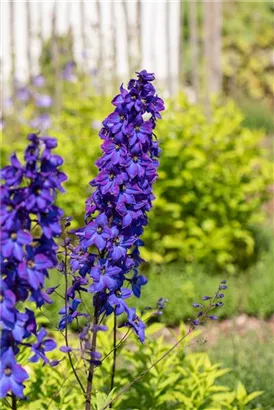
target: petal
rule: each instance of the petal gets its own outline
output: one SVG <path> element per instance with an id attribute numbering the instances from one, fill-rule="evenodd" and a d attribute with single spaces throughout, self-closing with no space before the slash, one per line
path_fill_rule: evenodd
<path id="1" fill-rule="evenodd" d="M 11 390 L 11 385 L 10 376 L 8 377 L 4 375 L 1 379 L 0 382 L 0 398 L 4 398 L 6 396 L 8 391 Z"/>
<path id="2" fill-rule="evenodd" d="M 18 231 L 17 233 L 17 237 L 18 243 L 23 244 L 21 245 L 25 245 L 28 244 L 32 242 L 32 237 L 29 232 L 23 231 Z"/>
<path id="3" fill-rule="evenodd" d="M 103 250 L 106 244 L 106 242 L 102 237 L 101 235 L 96 235 L 94 242 L 94 243 L 97 247 L 99 250 L 99 251 Z"/>
<path id="4" fill-rule="evenodd" d="M 23 258 L 23 250 L 22 248 L 18 243 L 14 242 L 13 254 L 15 258 L 19 261 L 21 261 Z"/>
<path id="5" fill-rule="evenodd" d="M 51 351 L 55 349 L 57 345 L 55 341 L 52 339 L 48 339 L 44 341 L 43 344 L 45 351 Z"/>
<path id="6" fill-rule="evenodd" d="M 29 376 L 25 369 L 19 365 L 17 364 L 12 367 L 12 372 L 13 378 L 14 378 L 16 382 L 21 383 L 25 380 L 29 378 Z"/>
<path id="7" fill-rule="evenodd" d="M 24 398 L 24 394 L 23 392 L 24 386 L 22 384 L 18 384 L 12 377 L 11 380 L 11 388 L 12 392 L 16 395 L 15 396 L 22 398 Z"/>

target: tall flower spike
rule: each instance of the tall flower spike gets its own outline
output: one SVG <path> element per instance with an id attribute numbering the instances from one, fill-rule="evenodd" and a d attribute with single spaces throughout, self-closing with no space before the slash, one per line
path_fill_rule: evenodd
<path id="1" fill-rule="evenodd" d="M 133 294 L 139 298 L 141 293 L 141 287 L 147 283 L 146 277 L 138 275 L 138 268 L 142 260 L 139 255 L 139 247 L 144 244 L 139 238 L 148 222 L 147 213 L 151 208 L 154 197 L 152 190 L 152 186 L 157 177 L 158 157 L 160 153 L 157 139 L 154 133 L 157 119 L 161 118 L 160 111 L 164 110 L 164 102 L 157 96 L 154 86 L 150 83 L 155 79 L 154 74 L 143 70 L 137 73 L 137 79 L 131 79 L 128 84 L 128 89 L 120 86 L 120 93 L 112 100 L 115 110 L 103 122 L 103 127 L 98 135 L 104 140 L 102 147 L 103 155 L 95 162 L 100 172 L 89 184 L 96 189 L 86 202 L 85 227 L 73 232 L 78 236 L 80 244 L 81 254 L 74 250 L 72 254 L 71 265 L 75 275 L 77 270 L 81 277 L 87 277 L 92 280 L 92 284 L 88 286 L 88 291 L 95 295 L 96 312 L 119 315 L 125 313 L 128 318 L 126 325 L 131 327 L 143 343 L 144 337 L 144 323 L 136 316 L 135 309 L 128 307 L 126 300 Z M 125 287 L 126 282 L 131 289 Z"/>
<path id="2" fill-rule="evenodd" d="M 25 370 L 16 363 L 16 356 L 19 352 L 21 343 L 30 348 L 30 361 L 37 361 L 40 357 L 45 363 L 56 364 L 47 359 L 45 352 L 52 350 L 55 346 L 55 342 L 46 338 L 46 331 L 42 328 L 38 334 L 35 313 L 28 309 L 21 313 L 19 305 L 28 300 L 35 302 L 38 307 L 51 302 L 49 296 L 44 290 L 45 279 L 48 275 L 48 269 L 57 265 L 57 245 L 53 239 L 61 234 L 60 220 L 63 213 L 54 203 L 57 190 L 63 190 L 61 184 L 66 180 L 66 176 L 58 169 L 63 161 L 61 157 L 51 152 L 57 145 L 56 139 L 48 137 L 38 137 L 35 133 L 28 136 L 29 144 L 25 151 L 25 163 L 21 164 L 14 153 L 11 157 L 10 165 L 5 167 L 1 171 L 1 179 L 5 180 L 1 188 L 2 193 L 1 212 L 1 272 L 0 325 L 2 329 L 2 333 L 0 342 L 1 350 L 0 354 L 3 365 L 0 373 L 0 396 L 5 397 L 10 391 L 19 397 L 23 397 L 23 382 L 28 376 Z M 37 343 L 28 343 L 28 339 L 32 334 L 37 338 Z"/>

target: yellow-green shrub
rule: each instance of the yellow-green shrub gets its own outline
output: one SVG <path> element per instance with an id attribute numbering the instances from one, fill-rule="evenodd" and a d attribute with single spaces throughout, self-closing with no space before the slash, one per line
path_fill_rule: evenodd
<path id="1" fill-rule="evenodd" d="M 155 186 L 156 199 L 150 218 L 149 228 L 145 232 L 145 257 L 161 262 L 181 258 L 187 261 L 196 261 L 211 262 L 232 272 L 237 265 L 246 266 L 254 250 L 254 238 L 250 226 L 259 222 L 262 217 L 261 206 L 267 197 L 268 185 L 271 181 L 270 164 L 264 157 L 264 152 L 261 147 L 264 137 L 262 133 L 244 128 L 241 124 L 243 117 L 233 102 L 222 105 L 220 101 L 213 107 L 211 119 L 207 119 L 199 108 L 188 103 L 182 97 L 175 103 L 170 104 L 157 131 L 163 152 L 159 172 L 159 179 Z"/>

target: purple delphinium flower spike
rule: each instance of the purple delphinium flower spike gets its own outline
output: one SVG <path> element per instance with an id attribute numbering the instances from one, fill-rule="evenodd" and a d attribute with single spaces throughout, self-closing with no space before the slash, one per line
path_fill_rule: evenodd
<path id="1" fill-rule="evenodd" d="M 1 271 L 0 326 L 2 331 L 1 342 L 0 359 L 3 364 L 1 372 L 0 385 L 1 397 L 5 397 L 10 391 L 19 397 L 23 397 L 23 382 L 28 376 L 25 370 L 16 363 L 16 356 L 20 350 L 21 343 L 30 348 L 34 354 L 30 361 L 37 361 L 40 356 L 45 363 L 54 364 L 46 358 L 45 352 L 52 350 L 55 346 L 55 342 L 50 339 L 45 339 L 46 331 L 42 328 L 37 335 L 37 325 L 34 311 L 26 308 L 24 312 L 20 311 L 22 303 L 29 301 L 35 302 L 37 307 L 50 302 L 50 298 L 44 290 L 44 282 L 48 274 L 48 269 L 57 265 L 57 252 L 58 246 L 53 239 L 61 234 L 60 222 L 63 212 L 54 203 L 57 190 L 63 190 L 61 184 L 67 177 L 58 169 L 63 160 L 50 152 L 58 145 L 55 139 L 48 137 L 38 137 L 35 133 L 28 136 L 29 144 L 24 152 L 25 163 L 20 163 L 15 154 L 11 156 L 11 164 L 3 168 L 0 175 L 4 182 L 1 186 L 2 195 L 1 208 Z M 34 335 L 37 339 L 37 343 L 29 343 L 28 338 Z M 35 226 L 41 229 L 31 229 Z"/>
<path id="2" fill-rule="evenodd" d="M 128 307 L 126 300 L 133 294 L 139 298 L 141 293 L 141 287 L 146 284 L 147 280 L 144 276 L 138 274 L 138 268 L 142 260 L 139 254 L 139 247 L 144 244 L 139 240 L 148 221 L 147 214 L 151 208 L 154 197 L 152 190 L 152 186 L 157 176 L 157 168 L 159 164 L 156 158 L 161 153 L 154 132 L 157 119 L 161 118 L 160 111 L 164 110 L 164 102 L 157 96 L 154 86 L 150 83 L 155 79 L 154 74 L 143 70 L 137 73 L 137 79 L 129 80 L 128 89 L 120 86 L 120 92 L 112 101 L 115 109 L 103 122 L 103 127 L 99 133 L 102 140 L 102 156 L 95 162 L 100 172 L 89 184 L 96 189 L 86 201 L 86 226 L 73 232 L 79 239 L 79 243 L 71 254 L 71 266 L 75 276 L 79 274 L 81 278 L 89 278 L 93 282 L 85 287 L 94 296 L 95 311 L 100 315 L 104 313 L 108 315 L 114 312 L 117 316 L 125 312 L 128 318 L 126 324 L 131 327 L 143 343 L 145 326 L 137 316 L 135 310 Z M 74 293 L 70 290 L 67 294 L 68 299 L 74 300 Z M 130 283 L 132 290 L 125 287 L 125 283 Z M 59 325 L 64 326 L 64 317 Z"/>

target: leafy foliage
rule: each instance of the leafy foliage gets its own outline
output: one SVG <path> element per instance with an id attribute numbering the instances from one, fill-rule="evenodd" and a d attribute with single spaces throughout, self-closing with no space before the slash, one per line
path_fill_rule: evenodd
<path id="1" fill-rule="evenodd" d="M 135 384 L 117 400 L 113 402 L 113 407 L 120 410 L 141 409 L 177 410 L 182 407 L 186 410 L 220 410 L 224 409 L 233 410 L 242 410 L 247 409 L 254 398 L 260 396 L 263 392 L 254 392 L 249 394 L 240 382 L 234 390 L 219 384 L 219 379 L 230 371 L 222 368 L 220 364 L 213 364 L 206 353 L 194 353 L 185 355 L 183 347 L 200 334 L 196 331 L 185 339 L 185 343 L 176 349 Z M 170 340 L 184 335 L 186 331 L 185 326 L 181 326 L 179 335 L 170 334 L 167 341 L 160 333 L 164 325 L 158 324 L 151 324 L 147 330 L 148 337 L 145 344 L 141 345 L 135 338 L 130 338 L 130 342 L 124 347 L 118 348 L 123 354 L 118 356 L 118 367 L 115 379 L 115 390 L 109 394 L 110 372 L 112 363 L 111 354 L 95 372 L 95 379 L 94 410 L 100 410 L 126 385 L 147 368 L 151 363 L 159 358 L 171 348 L 172 344 Z M 28 398 L 28 410 L 49 409 L 71 410 L 83 408 L 84 398 L 73 376 L 67 359 L 64 359 L 58 367 L 53 369 L 47 366 L 30 366 L 31 380 L 26 383 Z M 98 333 L 99 350 L 106 355 L 111 349 L 111 331 Z M 18 401 L 18 409 L 25 409 L 25 401 Z M 85 379 L 85 369 L 78 369 L 81 379 Z M 21 354 L 21 364 L 26 365 L 27 357 Z M 9 408 L 2 402 L 3 410 L 7 410 Z M 59 344 L 63 344 L 63 339 L 59 337 Z M 52 352 L 52 357 L 56 356 L 56 352 Z M 75 338 L 73 344 L 77 345 Z M 75 364 L 78 358 L 74 358 Z"/>
<path id="2" fill-rule="evenodd" d="M 197 106 L 192 106 L 181 97 L 176 104 L 171 104 L 163 122 L 159 127 L 159 134 L 163 151 L 159 180 L 156 186 L 156 202 L 150 218 L 150 224 L 145 236 L 146 247 L 151 253 L 144 256 L 158 262 L 168 262 L 179 258 L 186 261 L 200 261 L 212 263 L 231 272 L 235 271 L 235 266 L 246 267 L 254 251 L 254 238 L 250 225 L 259 221 L 261 205 L 267 199 L 267 188 L 270 183 L 270 165 L 263 155 L 261 144 L 263 137 L 261 133 L 252 131 L 242 127 L 242 115 L 232 102 L 223 106 L 217 101 L 214 106 L 212 120 L 208 121 Z"/>

